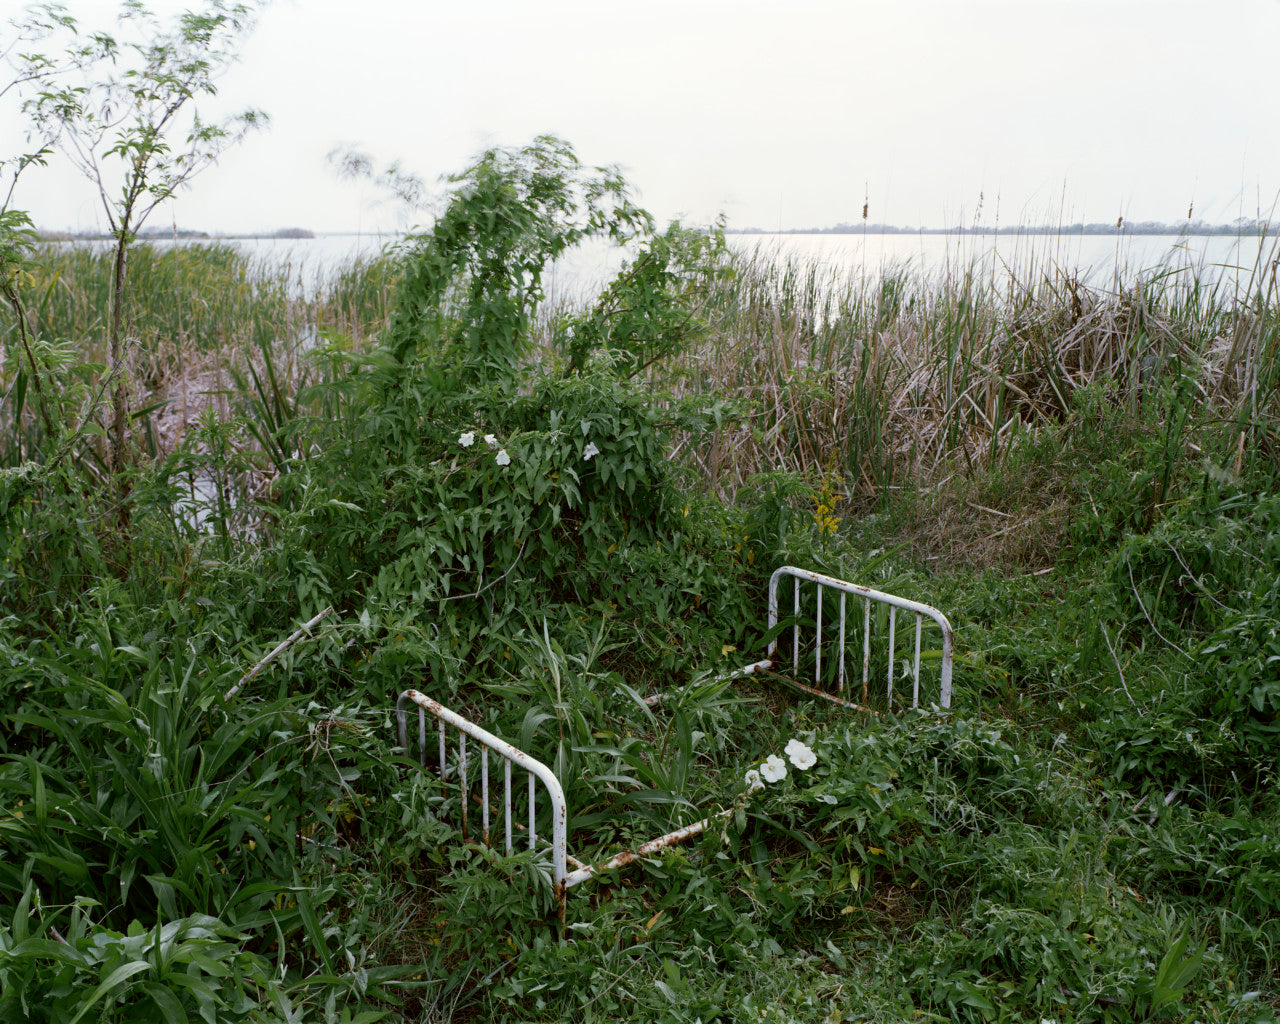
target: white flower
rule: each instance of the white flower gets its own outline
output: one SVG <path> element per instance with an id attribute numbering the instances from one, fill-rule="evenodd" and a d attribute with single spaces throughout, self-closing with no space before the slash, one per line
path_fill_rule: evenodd
<path id="1" fill-rule="evenodd" d="M 511 458 L 505 449 L 500 449 L 495 456 L 495 462 L 500 466 L 505 466 L 510 464 Z"/>
<path id="2" fill-rule="evenodd" d="M 769 756 L 761 766 L 760 771 L 761 776 L 766 782 L 773 783 L 780 781 L 787 775 L 786 763 L 775 754 Z"/>
<path id="3" fill-rule="evenodd" d="M 753 793 L 765 788 L 759 772 L 752 768 L 745 773 L 745 781 L 748 793 Z"/>
<path id="4" fill-rule="evenodd" d="M 806 770 L 816 764 L 816 756 L 812 749 L 798 739 L 791 739 L 783 750 L 791 762 L 797 769 Z"/>
<path id="5" fill-rule="evenodd" d="M 495 447 L 497 444 L 497 440 L 494 434 L 486 434 L 483 439 L 489 447 Z"/>
<path id="6" fill-rule="evenodd" d="M 473 431 L 469 431 L 461 434 L 458 439 L 458 442 L 463 448 L 472 446 L 475 440 L 475 435 Z"/>
<path id="7" fill-rule="evenodd" d="M 589 442 L 583 450 L 583 459 L 588 461 L 596 455 L 600 454 L 600 451 L 594 442 Z"/>

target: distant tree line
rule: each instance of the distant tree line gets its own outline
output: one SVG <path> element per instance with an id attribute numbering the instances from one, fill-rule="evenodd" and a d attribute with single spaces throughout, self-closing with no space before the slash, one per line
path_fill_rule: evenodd
<path id="1" fill-rule="evenodd" d="M 1266 235 L 1273 226 L 1263 219 L 1239 218 L 1231 224 L 1210 224 L 1199 220 L 1168 223 L 1153 221 L 1128 221 L 1121 218 L 1114 222 L 1075 223 L 1068 225 L 1009 225 L 991 226 L 977 225 L 945 227 L 914 227 L 889 225 L 878 223 L 841 223 L 831 226 L 776 231 L 758 228 L 726 229 L 729 234 L 864 234 L 1029 235 L 1175 235 L 1199 236 L 1220 235 Z"/>
<path id="2" fill-rule="evenodd" d="M 268 238 L 294 240 L 316 238 L 315 233 L 309 229 L 294 227 L 279 229 L 275 231 L 244 234 L 220 234 L 215 236 L 206 231 L 181 228 L 165 228 L 153 227 L 140 230 L 136 235 L 137 241 L 150 241 L 174 238 L 188 240 L 220 240 L 242 238 Z M 38 229 L 34 233 L 38 240 L 47 242 L 100 240 L 114 238 L 112 234 L 105 232 L 72 232 Z"/>

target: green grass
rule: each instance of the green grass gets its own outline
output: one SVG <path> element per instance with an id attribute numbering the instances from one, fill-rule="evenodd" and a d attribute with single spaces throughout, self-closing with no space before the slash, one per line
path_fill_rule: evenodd
<path id="1" fill-rule="evenodd" d="M 1271 1020 L 1280 1004 L 1280 819 L 1275 794 L 1280 612 L 1280 475 L 1276 470 L 1277 306 L 1267 281 L 1236 298 L 1170 274 L 1103 292 L 1052 269 L 1006 290 L 975 271 L 833 282 L 815 268 L 747 259 L 726 273 L 630 279 L 659 322 L 687 332 L 682 348 L 625 380 L 655 343 L 644 325 L 566 375 L 572 353 L 548 315 L 519 360 L 455 368 L 428 346 L 402 365 L 377 344 L 398 310 L 398 267 L 382 259 L 342 272 L 306 301 L 293 297 L 288 271 L 263 275 L 229 249 L 135 254 L 137 318 L 139 396 L 198 365 L 223 371 L 224 402 L 114 483 L 92 457 L 102 261 L 67 249 L 46 255 L 26 293 L 64 435 L 47 437 L 10 355 L 4 376 L 0 644 L 0 1011 L 13 1016 L 257 1020 L 1015 1021 Z M 497 857 L 460 842 L 446 796 L 393 748 L 388 709 L 405 686 L 425 689 L 557 767 L 576 813 L 571 851 L 595 855 L 740 802 L 744 771 L 798 736 L 815 747 L 819 763 L 751 797 L 721 830 L 570 895 L 570 942 L 559 937 L 543 853 Z M 750 683 L 715 685 L 717 671 L 761 647 L 766 573 L 788 561 L 931 602 L 957 626 L 954 710 L 860 719 Z M 194 474 L 226 483 L 208 534 L 173 516 L 171 504 Z M 337 610 L 226 703 L 221 696 L 286 636 L 328 604 Z M 445 353 L 473 313 L 449 306 L 436 324 Z M 656 710 L 633 698 L 659 689 L 674 696 Z"/>

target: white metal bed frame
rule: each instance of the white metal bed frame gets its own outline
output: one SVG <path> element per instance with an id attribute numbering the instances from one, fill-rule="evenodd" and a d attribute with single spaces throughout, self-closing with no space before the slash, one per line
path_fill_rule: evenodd
<path id="1" fill-rule="evenodd" d="M 921 636 L 926 617 L 941 629 L 938 707 L 950 707 L 954 643 L 953 627 L 941 612 L 930 606 L 793 566 L 782 566 L 771 575 L 768 593 L 768 619 L 771 638 L 767 657 L 738 669 L 733 676 L 761 676 L 850 709 L 877 713 L 868 707 L 871 657 L 872 604 L 888 606 L 888 665 L 886 699 L 891 709 L 894 689 L 896 621 L 899 610 L 915 616 L 914 655 L 911 665 L 912 708 L 920 705 Z M 501 830 L 507 855 L 513 853 L 515 831 L 527 832 L 528 849 L 537 848 L 537 782 L 541 782 L 551 806 L 551 838 L 540 840 L 550 846 L 559 919 L 564 922 L 567 891 L 575 885 L 700 834 L 713 822 L 722 820 L 732 809 L 658 837 L 596 864 L 587 864 L 568 854 L 568 810 L 562 785 L 548 766 L 421 692 L 411 689 L 399 694 L 396 710 L 400 747 L 410 750 L 407 716 L 410 704 L 418 706 L 419 765 L 427 767 L 427 714 L 435 717 L 438 749 L 437 773 L 442 785 L 449 785 L 447 730 L 458 732 L 457 780 L 463 840 L 471 841 L 470 802 L 479 804 L 482 843 L 490 847 L 495 829 Z M 848 598 L 863 601 L 861 704 L 845 698 Z M 773 671 L 779 647 L 779 585 L 784 578 L 792 579 L 791 676 Z M 513 820 L 512 765 L 527 773 L 528 826 Z M 823 641 L 824 590 L 839 594 L 839 638 Z M 489 752 L 502 759 L 503 812 L 490 802 Z M 835 693 L 822 688 L 823 649 L 836 658 Z M 802 584 L 813 583 L 813 620 L 803 619 Z M 474 759 L 468 761 L 467 738 L 479 745 L 479 795 L 475 794 Z M 812 653 L 813 685 L 796 678 L 808 665 Z M 801 629 L 812 621 L 813 635 L 806 640 Z"/>

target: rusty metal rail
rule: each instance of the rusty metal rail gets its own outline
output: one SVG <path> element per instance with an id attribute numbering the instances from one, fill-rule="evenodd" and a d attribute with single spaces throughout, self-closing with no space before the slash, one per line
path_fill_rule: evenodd
<path id="1" fill-rule="evenodd" d="M 446 790 L 457 784 L 463 841 L 471 841 L 471 804 L 479 806 L 481 843 L 491 847 L 499 833 L 508 856 L 514 851 L 517 832 L 532 850 L 542 843 L 551 849 L 553 880 L 559 915 L 563 923 L 568 888 L 703 833 L 712 822 L 723 821 L 732 808 L 619 853 L 596 864 L 587 864 L 568 854 L 569 813 L 561 783 L 548 766 L 424 694 L 410 688 L 399 695 L 396 710 L 400 746 L 411 752 L 408 730 L 409 705 L 416 705 L 418 713 L 417 743 L 419 764 L 426 769 L 429 747 L 435 746 L 437 776 Z M 938 705 L 950 707 L 954 640 L 951 625 L 942 613 L 929 606 L 796 567 L 784 566 L 773 573 L 768 590 L 769 656 L 734 671 L 733 676 L 754 675 L 774 680 L 847 708 L 868 712 L 872 639 L 872 603 L 887 605 L 888 705 L 893 706 L 896 618 L 900 610 L 915 616 L 914 658 L 910 670 L 913 708 L 920 705 L 921 636 L 926 618 L 942 630 Z M 792 578 L 791 652 L 790 675 L 774 670 L 778 652 L 779 584 L 785 578 Z M 846 648 L 851 632 L 862 640 L 862 704 L 846 699 Z M 822 632 L 827 590 L 838 594 L 838 639 L 834 642 Z M 537 782 L 541 782 L 549 804 L 550 838 L 538 835 Z M 513 766 L 527 775 L 527 826 L 516 812 L 519 788 L 512 785 Z M 490 782 L 490 752 L 502 760 L 501 807 L 490 798 L 498 787 Z M 847 606 L 849 596 L 863 602 L 862 631 L 848 629 Z M 428 742 L 427 715 L 435 719 L 434 745 Z M 810 582 L 816 589 L 810 597 L 802 596 L 802 585 Z M 811 668 L 813 686 L 796 678 Z M 479 747 L 478 757 L 468 753 L 468 737 Z M 812 635 L 802 639 L 802 626 L 812 625 Z M 660 702 L 662 694 L 644 700 L 651 706 Z M 824 651 L 827 659 L 827 680 L 823 673 Z M 823 687 L 834 683 L 834 693 Z"/>
<path id="2" fill-rule="evenodd" d="M 920 706 L 922 633 L 926 619 L 937 625 L 941 633 L 937 705 L 950 708 L 955 633 L 946 617 L 934 607 L 793 566 L 782 566 L 771 575 L 768 596 L 768 626 L 773 637 L 768 648 L 768 659 L 744 667 L 743 674 L 754 674 L 770 669 L 779 671 L 778 661 L 779 587 L 784 577 L 792 579 L 791 676 L 772 676 L 807 693 L 856 710 L 866 710 L 870 699 L 870 674 L 873 645 L 873 604 L 888 606 L 887 623 L 887 674 L 886 701 L 891 710 L 894 697 L 897 619 L 900 610 L 914 616 L 914 656 L 910 662 L 911 707 Z M 848 642 L 851 632 L 862 640 L 861 704 L 845 699 Z M 824 634 L 824 610 L 827 605 L 826 590 L 838 594 L 838 633 L 835 640 Z M 861 629 L 849 629 L 847 600 L 851 597 L 863 604 Z M 823 676 L 824 649 L 827 654 L 829 680 Z M 799 681 L 802 674 L 812 673 L 812 685 Z M 805 638 L 802 626 L 812 624 L 812 634 Z M 806 593 L 805 583 L 813 584 L 812 592 Z M 823 686 L 834 684 L 834 694 Z"/>
<path id="3" fill-rule="evenodd" d="M 492 846 L 495 832 L 501 832 L 507 856 L 513 853 L 515 832 L 523 832 L 532 851 L 541 841 L 551 849 L 553 881 L 560 920 L 564 920 L 567 890 L 575 885 L 701 833 L 712 819 L 708 818 L 649 841 L 634 850 L 622 852 L 596 865 L 585 864 L 567 853 L 568 810 L 561 783 L 548 766 L 417 690 L 410 689 L 399 694 L 396 706 L 399 743 L 407 752 L 411 750 L 408 733 L 408 704 L 418 706 L 418 741 L 419 765 L 427 767 L 428 736 L 427 714 L 436 719 L 437 775 L 443 785 L 451 787 L 450 776 L 455 776 L 458 790 L 463 841 L 471 841 L 468 805 L 474 802 L 480 806 L 482 829 L 480 839 L 485 846 Z M 512 818 L 516 792 L 512 785 L 512 765 L 526 772 L 528 781 L 528 825 Z M 551 807 L 552 839 L 538 838 L 536 781 L 542 781 Z M 503 760 L 502 815 L 490 801 L 489 751 Z M 468 772 L 467 737 L 479 743 L 479 796 L 473 792 L 477 779 Z M 448 734 L 449 727 L 457 732 L 457 759 L 450 765 L 451 740 Z"/>

